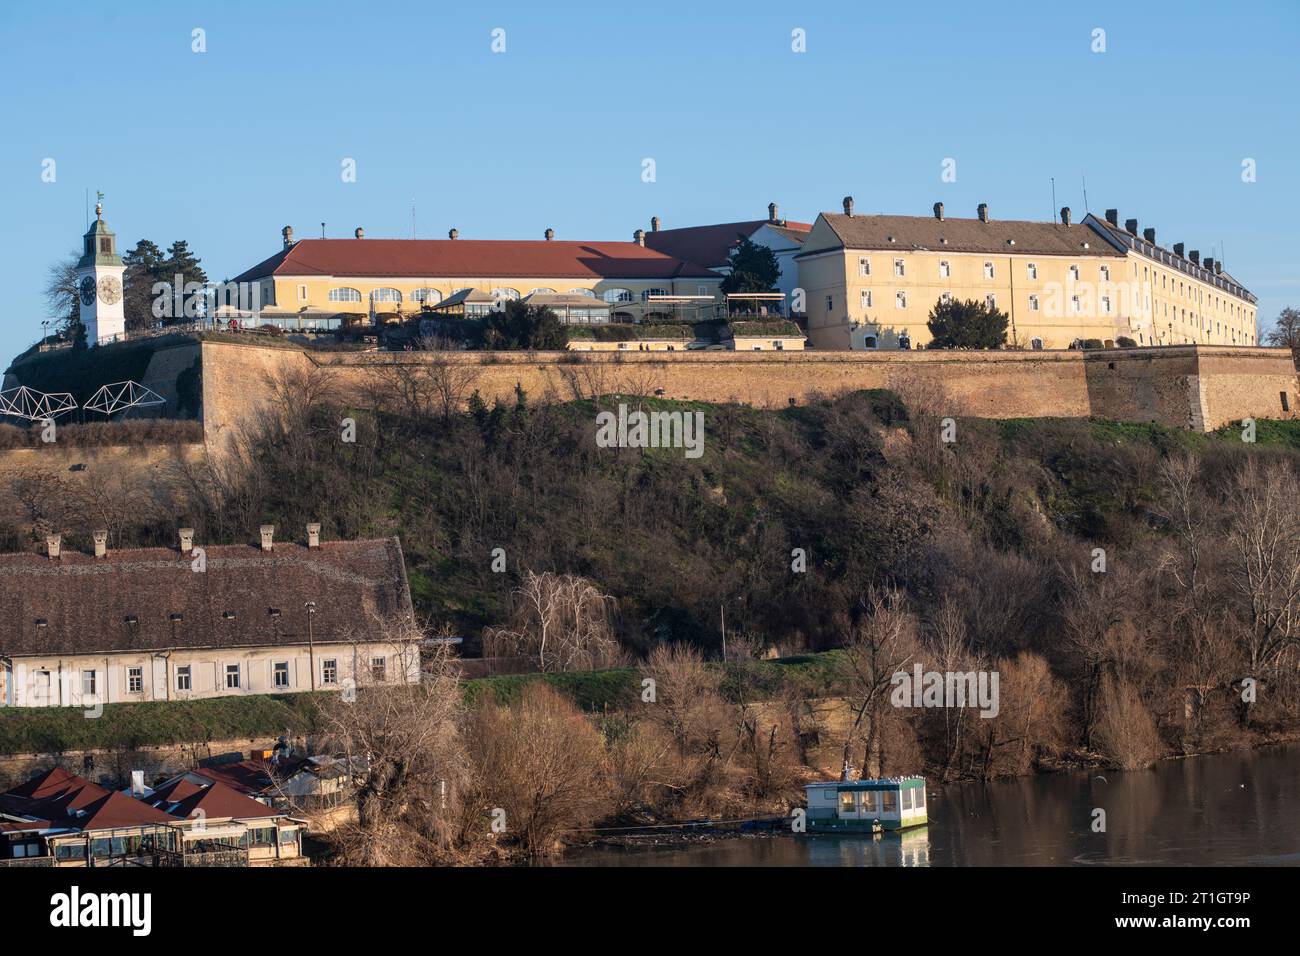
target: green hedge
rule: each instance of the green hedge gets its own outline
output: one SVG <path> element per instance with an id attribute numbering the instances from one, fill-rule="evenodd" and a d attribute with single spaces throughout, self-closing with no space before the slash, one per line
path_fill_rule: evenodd
<path id="1" fill-rule="evenodd" d="M 320 729 L 320 700 L 328 695 L 321 692 L 286 695 L 253 695 L 235 698 L 106 704 L 100 717 L 90 719 L 82 709 L 65 707 L 7 708 L 0 710 L 0 753 L 44 753 L 91 749 L 128 750 L 143 747 L 237 738 L 273 737 L 283 733 L 308 733 Z"/>
<path id="2" fill-rule="evenodd" d="M 737 321 L 730 324 L 733 336 L 802 336 L 804 331 L 793 321 Z"/>

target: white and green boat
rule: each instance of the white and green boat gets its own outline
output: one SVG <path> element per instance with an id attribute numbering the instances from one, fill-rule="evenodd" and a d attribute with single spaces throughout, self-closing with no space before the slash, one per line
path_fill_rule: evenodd
<path id="1" fill-rule="evenodd" d="M 846 774 L 843 780 L 805 784 L 807 832 L 869 833 L 902 830 L 927 824 L 927 809 L 924 777 L 917 776 L 877 779 L 850 780 Z"/>

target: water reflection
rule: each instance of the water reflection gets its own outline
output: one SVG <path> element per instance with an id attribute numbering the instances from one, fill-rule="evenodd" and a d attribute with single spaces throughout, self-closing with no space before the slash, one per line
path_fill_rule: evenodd
<path id="1" fill-rule="evenodd" d="M 930 790 L 929 825 L 915 830 L 874 836 L 794 835 L 734 839 L 687 847 L 592 848 L 571 853 L 562 864 L 628 866 L 928 866 L 1001 865 L 1040 866 L 1117 864 L 1201 866 L 1300 863 L 1300 746 L 1288 746 L 1163 762 L 1149 771 L 1056 774 L 981 784 L 963 784 Z M 1094 811 L 1105 811 L 1105 832 L 1093 832 Z"/>

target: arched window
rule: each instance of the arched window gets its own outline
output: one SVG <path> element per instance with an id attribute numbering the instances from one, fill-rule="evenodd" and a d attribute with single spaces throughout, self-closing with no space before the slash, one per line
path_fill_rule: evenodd
<path id="1" fill-rule="evenodd" d="M 329 289 L 328 300 L 332 302 L 360 302 L 362 298 L 360 291 L 354 288 L 342 287 Z"/>
<path id="2" fill-rule="evenodd" d="M 511 288 L 494 288 L 490 291 L 493 298 L 499 300 L 505 299 L 510 300 L 516 300 L 520 298 L 520 294 L 518 290 Z"/>
<path id="3" fill-rule="evenodd" d="M 395 302 L 400 303 L 402 300 L 402 296 L 399 290 L 390 287 L 376 288 L 371 293 L 371 302 Z"/>
<path id="4" fill-rule="evenodd" d="M 596 294 L 593 290 L 584 288 L 574 288 L 569 290 L 568 294 L 585 296 L 587 297 L 596 298 Z"/>
<path id="5" fill-rule="evenodd" d="M 646 290 L 641 293 L 642 302 L 647 302 L 651 296 L 665 296 L 670 294 L 665 290 L 656 288 Z"/>
<path id="6" fill-rule="evenodd" d="M 622 288 L 606 289 L 602 296 L 605 302 L 612 304 L 623 303 L 629 303 L 633 301 L 633 295 L 630 290 Z"/>
<path id="7" fill-rule="evenodd" d="M 877 337 L 874 335 L 868 335 L 864 337 L 864 349 L 877 349 Z"/>
<path id="8" fill-rule="evenodd" d="M 1042 338 L 1031 338 L 1031 349 L 1036 350 L 1042 350 L 1044 347 L 1044 342 Z"/>
<path id="9" fill-rule="evenodd" d="M 442 301 L 442 294 L 438 290 L 430 288 L 420 288 L 413 291 L 410 295 L 410 301 L 428 305 L 433 305 Z"/>
<path id="10" fill-rule="evenodd" d="M 529 295 L 538 294 L 556 294 L 556 290 L 549 288 L 535 288 L 528 293 Z"/>

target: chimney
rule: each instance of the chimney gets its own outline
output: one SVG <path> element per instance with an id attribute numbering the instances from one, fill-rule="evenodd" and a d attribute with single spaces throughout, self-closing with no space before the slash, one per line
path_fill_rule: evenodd
<path id="1" fill-rule="evenodd" d="M 1108 223 L 1113 226 L 1118 226 L 1118 209 L 1107 209 L 1105 212 L 1105 218 Z"/>
<path id="2" fill-rule="evenodd" d="M 779 221 L 778 216 L 778 205 L 774 202 L 768 203 L 768 220 L 771 222 L 775 222 Z"/>
<path id="3" fill-rule="evenodd" d="M 1198 250 L 1193 250 L 1189 252 L 1188 257 L 1192 262 L 1198 265 L 1200 264 L 1200 255 Z"/>
<path id="4" fill-rule="evenodd" d="M 1071 225 L 1071 211 L 1069 206 L 1061 207 L 1060 214 L 1061 223 L 1067 227 Z"/>
<path id="5" fill-rule="evenodd" d="M 287 225 L 282 229 L 283 245 L 286 250 L 293 245 L 293 230 L 291 226 Z"/>
<path id="6" fill-rule="evenodd" d="M 1173 250 L 1175 255 L 1181 258 L 1184 256 L 1184 251 L 1185 247 L 1182 242 L 1174 243 Z"/>
<path id="7" fill-rule="evenodd" d="M 1137 236 L 1138 230 L 1138 220 L 1131 218 L 1125 221 L 1125 229 L 1130 233 Z"/>
<path id="8" fill-rule="evenodd" d="M 306 525 L 307 537 L 307 544 L 309 548 L 319 548 L 320 544 L 320 533 L 321 527 L 320 523 L 313 522 Z"/>
<path id="9" fill-rule="evenodd" d="M 545 241 L 550 241 L 554 239 L 555 234 L 553 229 L 548 227 L 545 231 L 544 235 Z"/>
<path id="10" fill-rule="evenodd" d="M 1206 257 L 1203 264 L 1206 269 L 1213 272 L 1214 268 L 1214 259 L 1211 257 Z"/>
<path id="11" fill-rule="evenodd" d="M 451 228 L 448 233 L 448 238 L 451 240 L 456 240 L 459 234 L 457 228 Z"/>
<path id="12" fill-rule="evenodd" d="M 357 227 L 354 232 L 354 237 L 357 239 L 364 239 L 364 229 L 361 227 Z"/>
<path id="13" fill-rule="evenodd" d="M 645 246 L 645 234 L 643 230 L 639 229 L 634 231 L 633 241 L 641 246 Z"/>
<path id="14" fill-rule="evenodd" d="M 194 529 L 189 527 L 178 529 L 179 543 L 179 547 L 182 554 L 187 554 L 191 552 L 193 547 L 194 533 Z"/>
<path id="15" fill-rule="evenodd" d="M 980 222 L 985 223 L 989 222 L 988 211 L 988 203 L 980 203 L 977 208 L 977 215 Z"/>
<path id="16" fill-rule="evenodd" d="M 1146 241 L 1154 245 L 1156 241 L 1156 230 L 1153 228 L 1147 228 L 1143 230 L 1143 236 Z"/>
<path id="17" fill-rule="evenodd" d="M 104 529 L 99 529 L 92 532 L 94 544 L 94 553 L 96 558 L 105 558 L 107 553 L 107 540 L 108 532 Z"/>
<path id="18" fill-rule="evenodd" d="M 274 525 L 265 524 L 260 526 L 261 549 L 268 552 L 272 550 L 273 546 Z"/>
<path id="19" fill-rule="evenodd" d="M 130 792 L 133 797 L 142 798 L 145 792 L 144 771 L 140 770 L 131 770 L 131 777 Z"/>
<path id="20" fill-rule="evenodd" d="M 46 539 L 47 553 L 50 560 L 59 560 L 61 551 L 61 533 L 46 534 Z"/>
<path id="21" fill-rule="evenodd" d="M 653 216 L 650 221 L 651 231 L 654 232 L 658 232 L 660 228 L 661 221 L 658 216 Z"/>
<path id="22" fill-rule="evenodd" d="M 1214 262 L 1214 271 L 1216 275 L 1221 274 L 1222 272 L 1222 264 L 1221 260 L 1216 259 Z"/>
<path id="23" fill-rule="evenodd" d="M 847 196 L 842 199 L 844 214 L 851 217 L 853 214 L 853 209 L 854 201 L 852 196 Z"/>
<path id="24" fill-rule="evenodd" d="M 941 202 L 936 202 L 933 206 L 933 213 L 935 218 L 939 221 L 944 221 L 944 204 Z"/>

